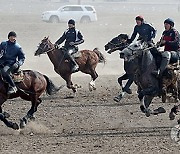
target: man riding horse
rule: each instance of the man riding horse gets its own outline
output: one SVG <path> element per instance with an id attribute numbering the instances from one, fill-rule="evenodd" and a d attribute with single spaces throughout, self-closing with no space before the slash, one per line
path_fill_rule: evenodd
<path id="1" fill-rule="evenodd" d="M 10 31 L 8 35 L 8 41 L 5 41 L 0 44 L 0 68 L 1 74 L 3 78 L 7 83 L 8 81 L 9 86 L 7 94 L 12 94 L 17 92 L 17 88 L 13 80 L 12 79 L 10 74 L 16 72 L 18 72 L 17 71 L 21 65 L 23 65 L 25 58 L 25 56 L 20 45 L 16 42 L 16 36 L 17 36 L 15 32 L 14 31 Z"/>
<path id="2" fill-rule="evenodd" d="M 134 41 L 134 38 L 135 40 L 137 34 L 139 34 L 139 39 L 142 39 L 146 41 L 151 46 L 153 42 L 152 39 L 155 38 L 156 32 L 156 30 L 152 25 L 145 23 L 144 18 L 142 16 L 138 16 L 135 18 L 136 22 L 136 27 L 135 25 L 134 30 L 131 37 L 128 41 L 129 44 Z M 128 79 L 128 81 L 123 89 L 123 91 L 127 92 L 129 94 L 133 93 L 132 92 L 130 88 L 130 87 L 133 82 L 134 78 L 134 74 L 128 74 L 129 81 Z M 118 79 L 119 84 L 121 84 L 124 76 L 123 76 L 119 78 Z"/>
<path id="3" fill-rule="evenodd" d="M 153 74 L 157 77 L 161 77 L 163 73 L 167 66 L 170 62 L 171 57 L 173 56 L 171 52 L 172 51 L 178 52 L 180 50 L 180 46 L 179 42 L 180 40 L 178 31 L 174 28 L 174 21 L 171 19 L 169 18 L 164 21 L 164 24 L 165 30 L 162 34 L 162 36 L 160 40 L 157 44 L 157 45 L 162 46 L 164 46 L 164 51 L 159 53 L 161 53 L 161 62 L 160 66 L 158 70 L 153 72 Z M 177 52 L 176 57 L 178 57 L 178 53 Z"/>
<path id="4" fill-rule="evenodd" d="M 79 67 L 74 58 L 72 55 L 72 53 L 77 52 L 78 49 L 77 46 L 78 45 L 84 42 L 83 37 L 80 31 L 75 28 L 75 21 L 72 19 L 71 18 L 68 22 L 68 27 L 69 27 L 63 34 L 55 43 L 56 47 L 57 46 L 65 41 L 65 43 L 64 47 L 65 51 L 64 51 L 66 55 L 71 62 L 72 66 L 72 73 L 77 72 L 79 69 Z"/>

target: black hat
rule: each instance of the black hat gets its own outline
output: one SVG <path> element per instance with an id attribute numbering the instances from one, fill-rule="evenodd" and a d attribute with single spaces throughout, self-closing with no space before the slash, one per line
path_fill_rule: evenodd
<path id="1" fill-rule="evenodd" d="M 75 25 L 75 21 L 72 19 L 71 18 L 68 22 L 68 24 L 70 24 Z"/>
<path id="2" fill-rule="evenodd" d="M 174 21 L 171 19 L 169 18 L 165 20 L 164 23 L 165 25 L 165 23 L 170 24 L 173 28 L 174 26 Z"/>
<path id="3" fill-rule="evenodd" d="M 10 33 L 9 31 L 8 38 L 11 36 L 17 37 L 16 33 L 14 31 L 11 31 Z"/>

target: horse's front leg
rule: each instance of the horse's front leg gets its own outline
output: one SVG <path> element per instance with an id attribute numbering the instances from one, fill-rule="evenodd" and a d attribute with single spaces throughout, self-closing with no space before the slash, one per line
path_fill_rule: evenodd
<path id="1" fill-rule="evenodd" d="M 129 82 L 131 81 L 129 80 L 128 81 L 125 86 L 123 84 L 123 82 L 121 81 L 129 79 L 129 77 L 129 76 L 126 72 L 125 74 L 118 78 L 118 82 L 121 88 L 121 90 L 118 95 L 114 97 L 114 101 L 118 102 L 121 101 L 121 100 L 124 96 L 126 93 L 124 86 L 125 88 L 126 87 L 127 88 L 130 83 L 130 85 L 133 84 Z"/>
<path id="2" fill-rule="evenodd" d="M 19 128 L 18 124 L 11 121 L 10 121 L 6 119 L 10 117 L 10 115 L 6 112 L 2 112 L 2 108 L 0 105 L 0 120 L 3 121 L 6 126 L 16 130 L 20 129 Z"/>
<path id="3" fill-rule="evenodd" d="M 32 104 L 30 109 L 25 116 L 21 119 L 20 120 L 20 127 L 21 129 L 25 127 L 27 125 L 28 121 L 34 121 L 35 119 L 34 114 L 37 110 L 38 105 L 43 101 L 39 98 L 37 98 L 32 100 Z"/>

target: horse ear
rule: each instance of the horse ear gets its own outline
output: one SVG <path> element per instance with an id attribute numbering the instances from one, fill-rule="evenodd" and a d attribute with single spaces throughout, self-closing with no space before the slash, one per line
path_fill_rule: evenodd
<path id="1" fill-rule="evenodd" d="M 46 38 L 49 39 L 49 36 Z"/>

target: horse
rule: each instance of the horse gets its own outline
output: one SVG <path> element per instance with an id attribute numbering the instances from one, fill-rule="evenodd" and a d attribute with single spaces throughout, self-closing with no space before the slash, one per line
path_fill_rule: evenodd
<path id="1" fill-rule="evenodd" d="M 129 62 L 124 61 L 124 68 L 125 74 L 124 74 L 118 78 L 118 82 L 121 88 L 121 91 L 119 95 L 114 97 L 114 101 L 119 102 L 124 96 L 127 92 L 125 92 L 124 88 L 125 88 L 131 85 L 134 79 L 134 75 L 137 69 L 137 65 L 134 65 L 134 63 L 137 63 L 137 59 L 135 59 L 136 62 L 133 61 Z M 105 47 L 105 51 L 110 54 L 118 50 L 120 51 L 127 47 L 130 43 L 130 39 L 129 41 L 128 36 L 127 34 L 120 34 L 119 36 L 114 38 L 110 41 L 103 47 Z M 128 80 L 124 86 L 122 82 L 124 80 Z M 123 39 L 126 39 L 127 41 L 125 44 L 123 41 Z M 124 58 L 121 56 L 120 54 L 120 58 Z M 130 92 L 129 94 L 131 94 Z"/>
<path id="2" fill-rule="evenodd" d="M 15 82 L 16 85 L 18 90 L 17 92 L 13 94 L 7 95 L 8 88 L 8 84 L 4 81 L 2 77 L 0 77 L 0 120 L 3 121 L 6 126 L 16 130 L 20 128 L 24 128 L 29 120 L 34 120 L 34 113 L 36 112 L 39 105 L 42 101 L 40 97 L 42 94 L 42 93 L 46 91 L 49 95 L 55 94 L 61 88 L 56 87 L 53 83 L 47 76 L 40 73 L 36 71 L 30 70 L 23 70 L 21 74 L 23 78 L 21 79 L 22 81 Z M 19 97 L 27 101 L 31 101 L 31 107 L 30 109 L 25 116 L 21 119 L 20 120 L 20 127 L 18 124 L 8 120 L 8 119 L 10 116 L 10 114 L 6 112 L 3 112 L 2 108 L 2 104 L 8 100 L 9 99 L 16 98 Z"/>
<path id="3" fill-rule="evenodd" d="M 141 105 L 140 106 L 141 111 L 145 113 L 146 116 L 151 116 L 149 115 L 154 114 L 164 113 L 166 112 L 164 108 L 161 107 L 153 111 L 149 109 L 149 107 L 154 97 L 158 96 L 162 96 L 162 101 L 165 102 L 166 98 L 166 94 L 169 90 L 172 91 L 174 97 L 177 99 L 178 92 L 177 85 L 177 74 L 176 70 L 171 71 L 171 73 L 170 77 L 164 73 L 162 79 L 158 79 L 154 76 L 152 74 L 153 71 L 157 70 L 157 67 L 155 59 L 151 53 L 150 48 L 152 47 L 148 47 L 147 43 L 142 40 L 140 40 L 133 43 L 132 43 L 126 48 L 121 51 L 121 55 L 122 53 L 125 61 L 129 62 L 132 60 L 138 59 L 137 69 L 136 78 L 136 84 L 137 82 L 139 88 L 138 97 L 140 101 Z M 164 81 L 162 82 L 159 81 Z"/>
<path id="4" fill-rule="evenodd" d="M 52 44 L 48 37 L 45 37 L 41 42 L 39 45 L 37 50 L 36 50 L 34 55 L 37 56 L 42 54 L 47 53 L 48 56 L 54 67 L 55 72 L 61 76 L 66 82 L 67 86 L 67 88 L 72 89 L 74 93 L 76 92 L 76 88 L 73 84 L 71 80 L 71 75 L 72 73 L 70 67 L 70 62 L 66 60 L 65 55 L 61 47 L 60 49 L 55 48 L 54 44 Z M 104 56 L 96 47 L 93 51 L 89 50 L 80 50 L 79 52 L 81 56 L 75 58 L 76 61 L 79 66 L 79 70 L 84 73 L 89 74 L 90 74 L 92 79 L 89 84 L 89 90 L 91 91 L 96 89 L 95 85 L 95 81 L 98 76 L 98 75 L 95 69 L 98 63 L 104 63 L 104 65 L 106 61 Z"/>

